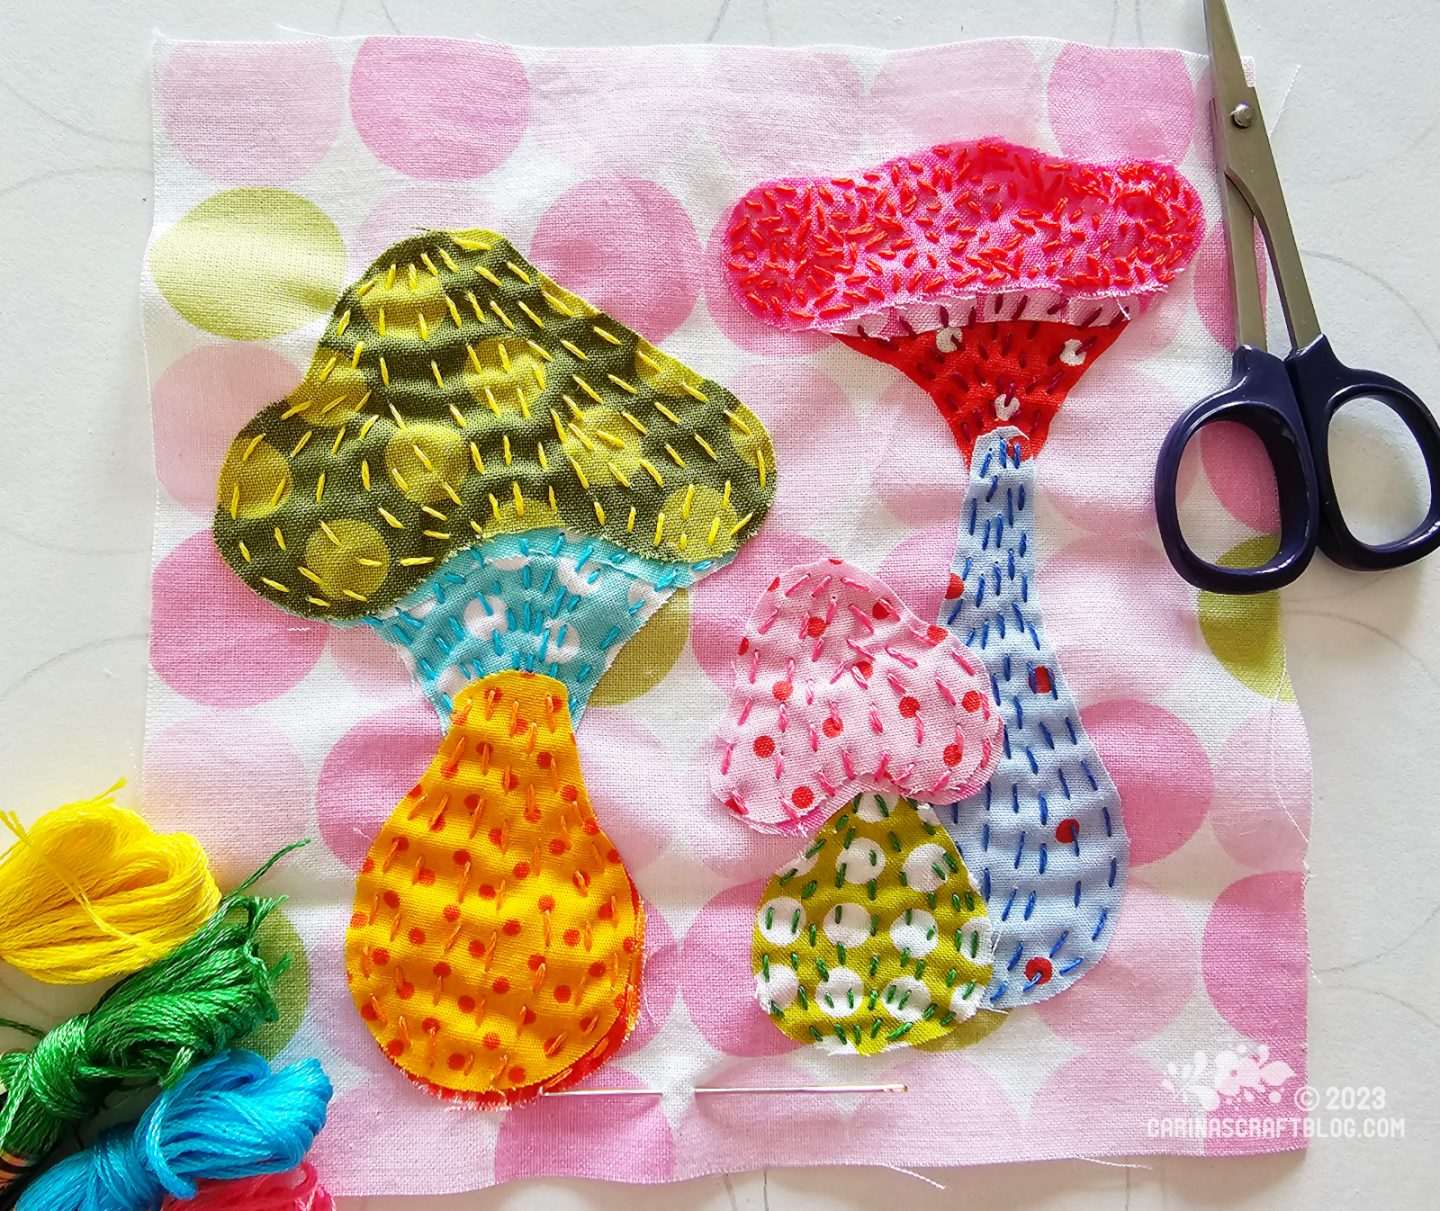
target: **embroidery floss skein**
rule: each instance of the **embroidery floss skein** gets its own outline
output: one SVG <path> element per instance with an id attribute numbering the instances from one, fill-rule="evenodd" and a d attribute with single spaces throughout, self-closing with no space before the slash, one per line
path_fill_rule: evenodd
<path id="1" fill-rule="evenodd" d="M 325 1121 L 332 1086 L 317 1060 L 309 1059 L 272 1073 L 267 1062 L 254 1052 L 227 1051 L 199 1065 L 157 1098 L 136 1123 L 105 1130 L 90 1149 L 65 1158 L 35 1181 L 20 1198 L 17 1211 L 159 1211 L 167 1194 L 192 1199 L 200 1179 L 226 1181 L 288 1171 L 300 1163 Z"/>
<path id="2" fill-rule="evenodd" d="M 290 1172 L 228 1182 L 202 1182 L 194 1198 L 181 1200 L 167 1199 L 163 1211 L 334 1211 L 334 1200 L 328 1190 L 320 1184 L 314 1167 L 308 1160 L 297 1169 Z"/>
<path id="3" fill-rule="evenodd" d="M 135 972 L 172 952 L 213 914 L 221 897 L 202 846 L 192 835 L 155 833 L 141 816 L 114 804 L 118 783 L 97 797 L 55 808 L 26 830 L 15 813 L 0 813 L 0 825 L 14 834 L 15 842 L 0 859 L 0 960 L 36 979 L 53 984 L 81 984 Z"/>
<path id="4" fill-rule="evenodd" d="M 115 1089 L 157 1083 L 169 1087 L 198 1061 L 215 1055 L 263 1023 L 278 1018 L 273 986 L 289 964 L 288 956 L 270 968 L 258 953 L 257 930 L 283 898 L 256 898 L 243 893 L 293 846 L 281 851 L 224 901 L 208 921 L 165 959 L 120 981 L 88 1012 L 72 1017 L 41 1037 L 33 1048 L 0 1054 L 0 1174 L 0 1195 L 47 1155 L 63 1130 L 92 1116 Z"/>

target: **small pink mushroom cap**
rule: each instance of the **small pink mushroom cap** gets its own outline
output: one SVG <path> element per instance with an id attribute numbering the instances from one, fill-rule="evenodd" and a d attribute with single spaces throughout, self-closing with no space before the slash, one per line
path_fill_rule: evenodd
<path id="1" fill-rule="evenodd" d="M 811 831 L 862 790 L 900 794 L 922 802 L 941 803 L 961 799 L 983 786 L 995 767 L 1003 729 L 980 658 L 943 627 L 923 622 L 883 582 L 840 560 L 823 560 L 782 572 L 757 603 L 737 651 L 731 720 L 721 729 L 711 788 L 722 803 L 758 831 L 802 833 Z"/>

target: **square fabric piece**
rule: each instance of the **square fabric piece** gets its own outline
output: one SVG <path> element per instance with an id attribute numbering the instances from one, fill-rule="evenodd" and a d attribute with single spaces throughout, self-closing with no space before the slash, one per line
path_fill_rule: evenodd
<path id="1" fill-rule="evenodd" d="M 193 831 L 232 881 L 291 838 L 316 838 L 270 876 L 291 897 L 267 928 L 298 955 L 264 1045 L 284 1061 L 319 1056 L 338 1092 L 312 1160 L 336 1195 L 439 1194 L 535 1176 L 658 1182 L 779 1165 L 951 1166 L 1081 1156 L 1244 1154 L 1298 1148 L 1294 1094 L 1305 1083 L 1307 939 L 1301 890 L 1311 803 L 1309 744 L 1284 667 L 1277 600 L 1199 594 L 1174 575 L 1158 544 L 1150 490 L 1158 445 L 1173 418 L 1224 379 L 1230 310 L 1201 58 L 1018 39 L 904 51 L 703 47 L 547 49 L 458 40 L 382 37 L 237 44 L 159 41 L 155 55 L 155 224 L 141 279 L 158 480 L 144 797 L 156 827 Z M 1180 485 L 1194 542 L 1236 564 L 1262 559 L 1277 523 L 1249 446 L 1217 427 L 1188 455 Z M 905 1092 L 765 1093 L 778 1087 L 899 1085 Z"/>

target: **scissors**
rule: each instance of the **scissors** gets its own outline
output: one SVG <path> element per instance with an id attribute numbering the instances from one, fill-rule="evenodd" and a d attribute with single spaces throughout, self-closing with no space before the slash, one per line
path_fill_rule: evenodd
<path id="1" fill-rule="evenodd" d="M 1235 317 L 1236 343 L 1230 384 L 1192 407 L 1174 425 L 1161 446 L 1155 477 L 1155 503 L 1160 536 L 1170 562 L 1184 579 L 1201 589 L 1227 595 L 1250 594 L 1283 588 L 1301 575 L 1318 549 L 1339 565 L 1358 570 L 1385 570 L 1417 561 L 1440 545 L 1440 428 L 1415 392 L 1383 374 L 1351 369 L 1338 360 L 1320 326 L 1306 280 L 1256 91 L 1249 86 L 1224 0 L 1204 0 L 1214 88 L 1213 114 Z M 1183 538 L 1177 507 L 1179 466 L 1187 445 L 1205 426 L 1222 421 L 1243 425 L 1261 441 L 1272 467 L 1279 502 L 1280 534 L 1275 555 L 1255 568 L 1227 568 L 1198 557 Z M 1425 517 L 1413 531 L 1398 540 L 1372 545 L 1357 538 L 1348 527 L 1336 496 L 1329 454 L 1329 430 L 1337 409 L 1357 398 L 1371 398 L 1390 408 L 1410 431 L 1425 465 L 1431 491 Z M 1283 358 L 1267 350 L 1261 287 L 1254 249 L 1254 222 L 1258 220 L 1278 286 L 1292 348 Z"/>

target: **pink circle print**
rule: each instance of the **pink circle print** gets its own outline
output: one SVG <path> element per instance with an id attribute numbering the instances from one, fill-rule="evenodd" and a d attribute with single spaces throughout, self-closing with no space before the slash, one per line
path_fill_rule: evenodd
<path id="1" fill-rule="evenodd" d="M 501 1118 L 494 1159 L 495 1181 L 504 1182 L 538 1175 L 614 1180 L 619 1165 L 626 1181 L 654 1183 L 668 1180 L 674 1171 L 676 1152 L 674 1137 L 659 1098 L 639 1093 L 596 1097 L 541 1097 L 535 1104 L 509 1112 Z M 625 1070 L 607 1064 L 596 1083 L 613 1089 L 641 1089 L 644 1083 Z"/>
<path id="2" fill-rule="evenodd" d="M 1095 704 L 1081 712 L 1081 719 L 1119 793 L 1126 831 L 1130 840 L 1130 862 L 1134 867 L 1158 860 L 1178 850 L 1198 830 L 1212 801 L 1213 783 L 1209 758 L 1194 733 L 1173 714 L 1153 704 L 1129 700 L 1111 700 Z"/>
<path id="3" fill-rule="evenodd" d="M 1220 422 L 1205 427 L 1197 437 L 1206 476 L 1216 496 L 1232 516 L 1262 534 L 1279 533 L 1279 502 L 1273 467 L 1260 438 L 1243 425 Z"/>
<path id="4" fill-rule="evenodd" d="M 1276 702 L 1241 724 L 1225 743 L 1215 761 L 1216 793 L 1210 819 L 1220 844 L 1236 860 L 1259 870 L 1300 870 L 1306 854 L 1312 814 L 1312 773 L 1310 747 L 1304 722 L 1297 704 Z"/>
<path id="5" fill-rule="evenodd" d="M 707 109 L 715 142 L 724 158 L 749 180 L 806 172 L 834 173 L 861 144 L 864 84 L 853 60 L 839 51 L 800 49 L 774 49 L 763 57 L 744 47 L 718 47 L 708 73 Z"/>
<path id="6" fill-rule="evenodd" d="M 679 948 L 668 922 L 653 902 L 646 899 L 643 903 L 645 922 L 643 973 L 639 1008 L 634 1029 L 617 1054 L 627 1056 L 641 1050 L 650 1043 L 665 1025 L 678 994 L 681 962 Z"/>
<path id="7" fill-rule="evenodd" d="M 938 1055 L 908 1048 L 894 1052 L 898 1062 L 884 1071 L 883 1081 L 904 1085 L 904 1096 L 875 1092 L 862 1099 L 850 1123 L 843 1129 L 853 1139 L 924 1137 L 932 1124 L 949 1121 L 956 1114 L 957 1096 L 963 1100 L 966 1125 L 964 1148 L 995 1156 L 1013 1155 L 1016 1140 L 1022 1137 L 1023 1129 L 1015 1109 L 1015 1091 L 1008 1089 L 982 1066 L 964 1054 Z"/>
<path id="8" fill-rule="evenodd" d="M 1195 131 L 1195 91 L 1189 68 L 1179 51 L 1131 49 L 1118 51 L 1075 43 L 1067 44 L 1057 58 L 1050 76 L 1048 95 L 1050 123 L 1065 154 L 1092 160 L 1154 158 L 1178 163 L 1184 159 Z"/>
<path id="9" fill-rule="evenodd" d="M 668 752 L 650 729 L 618 709 L 590 708 L 575 736 L 587 788 L 597 820 L 623 856 L 628 870 L 639 871 L 661 856 L 669 843 L 669 831 L 675 817 L 669 809 L 673 800 L 665 788 L 674 787 L 677 781 Z"/>
<path id="10" fill-rule="evenodd" d="M 1193 595 L 1158 548 L 1137 539 L 1114 535 L 1084 539 L 1067 545 L 1040 567 L 1039 586 L 1046 624 L 1073 692 L 1083 703 L 1110 697 L 1158 698 L 1181 677 L 1200 651 Z"/>
<path id="11" fill-rule="evenodd" d="M 1043 87 L 1042 69 L 1029 43 L 1022 39 L 987 39 L 898 51 L 886 58 L 873 83 L 868 101 L 871 133 L 895 154 L 970 137 L 995 136 L 1026 145 L 1036 145 L 1042 120 L 1036 101 Z"/>
<path id="12" fill-rule="evenodd" d="M 700 293 L 701 247 L 690 217 L 675 196 L 654 182 L 636 178 L 607 178 L 584 181 L 564 193 L 541 218 L 531 243 L 531 255 L 536 265 L 566 287 L 629 326 L 654 343 L 661 342 L 675 331 L 691 312 Z"/>
<path id="13" fill-rule="evenodd" d="M 556 160 L 584 173 L 649 174 L 688 144 L 704 112 L 697 81 L 686 61 L 667 46 L 623 48 L 593 47 L 582 56 L 566 51 L 548 53 L 531 67 L 535 138 L 542 149 Z"/>
<path id="14" fill-rule="evenodd" d="M 531 118 L 529 88 L 523 66 L 513 50 L 501 44 L 438 38 L 374 37 L 364 41 L 357 56 L 350 80 L 350 107 L 356 129 L 373 154 L 384 163 L 415 178 L 430 180 L 462 180 L 481 176 L 502 164 L 517 146 Z"/>
<path id="15" fill-rule="evenodd" d="M 899 519 L 913 525 L 944 523 L 953 528 L 961 514 L 970 474 L 968 465 L 938 408 L 929 394 L 903 376 L 884 390 L 873 414 L 875 429 L 886 434 L 881 448 L 872 455 L 871 484 L 884 508 Z"/>
<path id="16" fill-rule="evenodd" d="M 415 1083 L 400 1078 L 371 1042 L 382 1069 L 364 1082 L 343 1092 L 330 1103 L 325 1130 L 319 1134 L 309 1157 L 324 1180 L 338 1185 L 333 1175 L 353 1170 L 359 1155 L 383 1155 L 385 1180 L 409 1191 L 444 1189 L 455 1173 L 490 1174 L 499 1126 L 496 1114 L 447 1112 L 446 1105 Z M 463 1158 L 463 1166 L 453 1163 L 453 1158 Z M 350 1012 L 360 1020 L 352 1005 Z M 371 1200 L 359 1199 L 362 1206 Z"/>
<path id="17" fill-rule="evenodd" d="M 185 540 L 159 563 L 153 576 L 150 657 L 155 672 L 177 692 L 203 705 L 242 709 L 277 697 L 299 684 L 315 665 L 325 648 L 328 626 L 285 613 L 253 593 L 223 562 L 207 529 Z"/>
<path id="18" fill-rule="evenodd" d="M 269 404 L 284 398 L 301 381 L 302 373 L 292 362 L 263 346 L 236 343 L 202 346 L 178 358 L 156 381 L 151 392 L 156 471 L 163 488 L 180 504 L 207 515 L 215 509 L 220 469 L 230 442 L 246 421 Z"/>
<path id="19" fill-rule="evenodd" d="M 1165 1072 L 1122 1050 L 1085 1051 L 1070 1058 L 1052 1072 L 1031 1099 L 1024 1137 L 1044 1142 L 1045 1156 L 1089 1157 L 1111 1154 L 1116 1150 L 1117 1124 L 1136 1124 L 1143 1140 L 1146 1121 L 1193 1117 L 1194 1109 L 1188 1109 L 1178 1094 L 1166 1088 Z M 1184 1141 L 1176 1141 L 1170 1152 L 1187 1150 Z M 1188 1151 L 1199 1152 L 1202 1146 L 1198 1141 L 1188 1145 Z M 1067 992 L 1065 996 L 1085 986 L 1083 981 Z"/>
<path id="20" fill-rule="evenodd" d="M 1038 457 L 1046 500 L 1077 525 L 1099 535 L 1142 531 L 1154 526 L 1154 476 L 1159 450 L 1174 418 L 1182 412 L 1187 401 L 1178 398 L 1165 383 L 1126 364 L 1112 351 L 1076 388 L 1056 417 L 1049 440 Z M 1177 489 L 1178 500 L 1185 501 L 1196 479 L 1194 460 L 1182 463 Z"/>
<path id="21" fill-rule="evenodd" d="M 697 860 L 727 882 L 746 882 L 757 879 L 764 881 L 790 864 L 802 845 L 797 838 L 781 834 L 761 833 L 748 827 L 716 799 L 711 780 L 718 761 L 715 736 L 708 736 L 697 747 L 684 771 L 680 787 L 681 798 L 690 812 L 697 813 L 699 818 L 690 828 L 687 843 Z"/>
<path id="22" fill-rule="evenodd" d="M 440 747 L 441 727 L 429 703 L 414 700 L 360 721 L 339 739 L 326 757 L 319 776 L 317 807 L 320 834 L 331 851 L 350 868 L 358 870 L 377 833 L 405 794 L 423 774 Z"/>
<path id="23" fill-rule="evenodd" d="M 207 711 L 180 720 L 145 738 L 145 812 L 154 827 L 191 831 L 202 841 L 221 880 L 228 887 L 248 876 L 274 852 L 280 838 L 301 836 L 310 831 L 313 810 L 311 788 L 301 758 L 286 735 L 275 725 L 253 714 Z"/>
<path id="24" fill-rule="evenodd" d="M 336 905 L 333 910 L 336 920 L 321 932 L 314 953 L 321 958 L 320 976 L 314 983 L 308 1017 L 318 1029 L 328 1049 L 373 1074 L 380 1074 L 384 1080 L 394 1080 L 395 1072 L 359 1012 L 351 995 L 345 969 L 346 929 L 352 910 L 351 898 L 346 895 L 342 905 Z"/>
<path id="25" fill-rule="evenodd" d="M 756 910 L 767 883 L 762 880 L 725 889 L 703 906 L 684 938 L 681 954 L 682 996 L 692 1021 L 710 1045 L 730 1056 L 772 1056 L 789 1052 L 800 1046 L 775 1027 L 755 997 L 755 979 L 751 964 L 751 944 Z"/>
<path id="26" fill-rule="evenodd" d="M 388 642 L 367 624 L 331 628 L 329 651 L 332 659 L 349 682 L 369 695 L 389 699 L 412 695 L 415 687 L 414 679 L 401 660 L 394 644 Z"/>
<path id="27" fill-rule="evenodd" d="M 1204 933 L 1203 966 L 1205 986 L 1218 1013 L 1245 1038 L 1283 1056 L 1303 1053 L 1306 1015 L 1308 948 L 1305 925 L 1302 871 L 1254 874 L 1227 887 L 1214 902 Z"/>
<path id="28" fill-rule="evenodd" d="M 1127 883 L 1115 930 L 1106 952 L 1091 972 L 1061 995 L 1042 1002 L 1036 1007 L 1047 1025 L 1060 1036 L 1081 1047 L 1098 1049 L 1121 1048 L 1157 1035 L 1181 1013 L 1195 990 L 1199 966 L 1195 933 L 1171 898 L 1132 877 Z"/>
<path id="29" fill-rule="evenodd" d="M 854 492 L 865 461 L 864 443 L 856 438 L 862 432 L 851 401 L 840 384 L 830 377 L 804 364 L 761 365 L 748 366 L 728 381 L 738 397 L 761 418 L 772 438 L 777 464 L 786 470 L 776 481 L 776 494 L 771 516 L 774 523 L 802 532 L 821 528 Z"/>
<path id="30" fill-rule="evenodd" d="M 412 184 L 383 198 L 361 223 L 349 249 L 351 264 L 356 276 L 393 244 L 427 230 L 483 228 L 503 231 L 506 225 L 495 217 L 491 204 L 468 192 L 464 185 L 448 184 Z"/>
<path id="31" fill-rule="evenodd" d="M 878 570 L 878 575 L 923 622 L 943 622 L 950 612 L 946 607 L 946 596 L 956 541 L 955 529 L 951 526 L 939 526 L 914 534 L 898 543 L 885 557 Z"/>
<path id="32" fill-rule="evenodd" d="M 288 184 L 305 175 L 322 160 L 338 136 L 344 112 L 344 69 L 323 41 L 254 43 L 192 42 L 177 45 L 160 71 L 156 87 L 156 107 L 168 139 L 192 166 L 215 180 L 235 185 L 272 186 Z"/>

